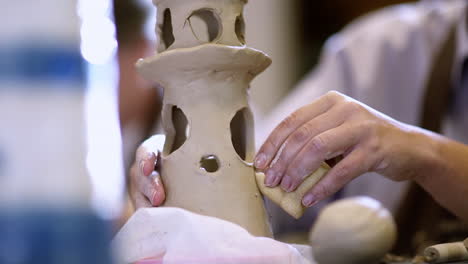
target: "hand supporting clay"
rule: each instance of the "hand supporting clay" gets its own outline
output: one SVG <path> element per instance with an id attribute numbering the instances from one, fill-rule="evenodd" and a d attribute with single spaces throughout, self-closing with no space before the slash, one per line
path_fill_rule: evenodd
<path id="1" fill-rule="evenodd" d="M 264 195 L 279 206 L 295 219 L 299 219 L 304 213 L 306 208 L 302 203 L 303 196 L 329 171 L 330 167 L 325 163 L 323 163 L 320 168 L 310 175 L 305 178 L 305 179 L 294 192 L 287 193 L 279 186 L 272 188 L 268 187 L 264 184 L 265 180 L 265 174 L 261 172 L 256 172 L 257 185 L 262 193 Z"/>
<path id="2" fill-rule="evenodd" d="M 355 197 L 334 202 L 323 209 L 320 214 L 310 233 L 310 241 L 312 248 L 314 259 L 321 264 L 369 264 L 378 263 L 391 249 L 396 240 L 396 225 L 389 211 L 385 208 L 377 201 L 368 197 Z"/>
<path id="3" fill-rule="evenodd" d="M 468 250 L 468 237 L 466 240 L 465 238 L 464 244 L 467 250 Z"/>
<path id="4" fill-rule="evenodd" d="M 426 261 L 430 263 L 443 263 L 455 261 L 464 261 L 468 260 L 468 251 L 463 242 L 455 242 L 453 243 L 440 244 L 429 247 L 424 250 L 424 256 Z"/>

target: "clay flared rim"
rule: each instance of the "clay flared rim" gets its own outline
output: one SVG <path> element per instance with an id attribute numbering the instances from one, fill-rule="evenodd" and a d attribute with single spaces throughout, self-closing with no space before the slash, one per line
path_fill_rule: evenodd
<path id="1" fill-rule="evenodd" d="M 271 63 L 271 59 L 264 53 L 255 49 L 243 46 L 230 46 L 215 44 L 206 44 L 190 48 L 183 48 L 165 51 L 154 56 L 139 60 L 136 64 L 136 66 L 141 75 L 148 80 L 162 84 L 171 81 L 167 78 L 174 78 L 175 75 L 182 79 L 185 75 L 184 72 L 197 71 L 247 71 L 252 78 L 264 71 Z"/>

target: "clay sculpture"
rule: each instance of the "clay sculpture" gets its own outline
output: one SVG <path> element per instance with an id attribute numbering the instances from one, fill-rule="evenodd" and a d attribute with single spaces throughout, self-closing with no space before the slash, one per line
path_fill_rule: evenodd
<path id="1" fill-rule="evenodd" d="M 158 13 L 157 30 L 159 37 L 158 54 L 137 62 L 138 71 L 147 79 L 156 82 L 164 88 L 162 119 L 166 140 L 161 160 L 162 164 L 161 174 L 167 193 L 164 206 L 183 208 L 196 213 L 221 218 L 238 224 L 257 236 L 272 236 L 262 198 L 257 186 L 252 164 L 254 153 L 253 118 L 249 105 L 248 94 L 249 84 L 254 77 L 266 69 L 272 63 L 268 56 L 257 50 L 244 46 L 244 22 L 242 14 L 246 0 L 154 0 Z"/>
<path id="2" fill-rule="evenodd" d="M 369 264 L 378 263 L 382 258 L 392 247 L 396 239 L 396 225 L 389 211 L 382 206 L 378 201 L 368 197 L 357 197 L 341 200 L 333 203 L 324 208 L 320 214 L 310 233 L 310 241 L 312 248 L 314 259 L 320 264 Z"/>

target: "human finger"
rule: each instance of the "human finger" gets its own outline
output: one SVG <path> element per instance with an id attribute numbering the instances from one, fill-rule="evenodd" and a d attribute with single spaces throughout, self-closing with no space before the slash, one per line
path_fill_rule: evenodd
<path id="1" fill-rule="evenodd" d="M 334 194 L 342 188 L 353 179 L 369 171 L 373 163 L 371 156 L 367 152 L 360 150 L 354 150 L 327 173 L 327 175 L 320 180 L 311 190 L 307 192 L 302 201 L 303 205 L 307 207 L 310 207 L 314 205 L 318 202 Z"/>
<path id="2" fill-rule="evenodd" d="M 290 164 L 302 148 L 304 148 L 311 139 L 324 132 L 340 126 L 344 121 L 345 117 L 339 108 L 331 108 L 328 112 L 324 113 L 309 121 L 290 134 L 284 143 L 283 143 L 275 157 L 270 164 L 270 166 L 266 171 L 265 185 L 269 187 L 276 187 L 283 177 Z"/>
<path id="3" fill-rule="evenodd" d="M 158 155 L 161 150 L 164 143 L 165 137 L 162 135 L 155 135 L 143 142 L 139 147 L 136 152 L 135 162 L 140 168 L 145 176 L 149 176 L 154 170 L 156 164 L 158 160 Z"/>
<path id="4" fill-rule="evenodd" d="M 138 177 L 137 177 L 135 182 L 139 192 L 143 194 L 149 201 L 152 206 L 160 206 L 164 202 L 165 198 L 165 192 L 161 178 L 158 172 L 153 171 L 149 177 L 147 177 L 142 174 Z"/>
<path id="5" fill-rule="evenodd" d="M 152 207 L 151 203 L 149 201 L 146 197 L 146 196 L 141 193 L 135 186 L 130 186 L 130 193 L 131 199 L 134 205 L 136 211 L 137 210 L 141 208 L 147 208 Z"/>

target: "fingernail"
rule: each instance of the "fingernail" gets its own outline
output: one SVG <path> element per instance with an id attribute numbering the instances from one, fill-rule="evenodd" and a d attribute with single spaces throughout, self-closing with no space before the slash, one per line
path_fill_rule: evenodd
<path id="1" fill-rule="evenodd" d="M 292 180 L 290 176 L 285 176 L 282 181 L 281 185 L 284 191 L 289 192 L 291 192 L 292 182 Z"/>
<path id="2" fill-rule="evenodd" d="M 148 160 L 142 160 L 140 164 L 140 168 L 143 175 L 146 176 L 150 176 L 152 171 L 154 171 L 154 167 L 153 163 Z"/>
<path id="3" fill-rule="evenodd" d="M 268 187 L 274 187 L 274 182 L 276 178 L 276 174 L 273 170 L 269 170 L 266 172 L 266 176 L 265 185 Z"/>
<path id="4" fill-rule="evenodd" d="M 161 185 L 161 183 L 160 178 L 158 173 L 154 171 L 155 172 L 152 172 L 150 176 L 151 176 L 151 179 L 153 184 L 155 188 Z"/>
<path id="5" fill-rule="evenodd" d="M 278 175 L 276 175 L 272 184 L 273 187 L 275 187 L 279 185 L 281 180 L 281 176 L 280 178 Z"/>
<path id="6" fill-rule="evenodd" d="M 153 191 L 152 189 L 151 199 L 150 201 L 153 206 L 157 206 L 159 201 L 159 196 L 157 191 L 156 190 L 155 188 Z"/>
<path id="7" fill-rule="evenodd" d="M 152 159 L 156 157 L 156 154 L 153 152 L 149 153 L 148 152 L 147 159 Z"/>
<path id="8" fill-rule="evenodd" d="M 308 194 L 304 197 L 303 201 L 303 205 L 307 207 L 311 207 L 312 206 L 316 203 L 315 196 L 312 194 Z"/>
<path id="9" fill-rule="evenodd" d="M 266 155 L 262 153 L 261 153 L 259 154 L 258 154 L 255 160 L 255 164 L 254 162 L 255 167 L 259 169 L 263 169 L 266 165 L 265 162 L 266 164 Z"/>

